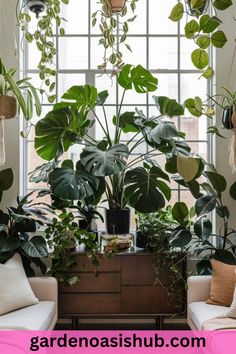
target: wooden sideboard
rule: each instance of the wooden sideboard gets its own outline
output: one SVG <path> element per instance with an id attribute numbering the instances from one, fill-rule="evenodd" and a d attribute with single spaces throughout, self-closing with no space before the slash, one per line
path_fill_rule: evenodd
<path id="1" fill-rule="evenodd" d="M 59 286 L 59 318 L 71 318 L 74 327 L 76 322 L 80 318 L 156 318 L 161 328 L 163 321 L 163 317 L 168 315 L 184 313 L 185 309 L 185 298 L 186 296 L 184 286 L 177 285 L 176 292 L 180 293 L 184 300 L 181 308 L 177 308 L 175 302 L 168 298 L 166 287 L 172 280 L 170 269 L 167 269 L 160 274 L 160 279 L 164 287 L 159 285 L 154 286 L 155 274 L 153 267 L 154 255 L 143 252 L 134 251 L 129 253 L 116 254 L 111 258 L 107 258 L 102 255 L 98 255 L 100 264 L 98 271 L 98 276 L 95 276 L 94 267 L 85 253 L 78 253 L 76 257 L 77 264 L 73 271 L 79 276 L 80 280 L 77 284 L 72 287 Z M 179 269 L 184 276 L 186 269 L 186 265 L 184 260 L 179 261 L 177 256 L 177 261 Z"/>

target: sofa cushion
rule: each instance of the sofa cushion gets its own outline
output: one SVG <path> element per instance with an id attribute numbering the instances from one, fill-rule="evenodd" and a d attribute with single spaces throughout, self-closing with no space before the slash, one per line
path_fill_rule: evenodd
<path id="1" fill-rule="evenodd" d="M 206 321 L 216 317 L 224 315 L 228 308 L 223 306 L 213 305 L 207 304 L 204 302 L 193 302 L 188 305 L 188 309 L 190 318 L 191 318 L 198 330 L 202 330 L 202 324 Z"/>
<path id="2" fill-rule="evenodd" d="M 38 304 L 26 307 L 4 315 L 0 316 L 0 329 L 15 329 L 36 330 L 47 330 L 52 322 L 55 315 L 56 309 L 55 302 L 51 301 L 40 301 Z"/>
<path id="3" fill-rule="evenodd" d="M 235 269 L 236 271 L 236 265 L 231 265 L 223 263 L 212 258 L 211 263 L 213 272 L 212 277 L 210 293 L 210 297 L 207 301 L 208 304 L 211 304 L 225 306 L 231 306 L 236 280 Z"/>
<path id="4" fill-rule="evenodd" d="M 225 317 L 236 318 L 236 287 L 235 287 L 233 299 L 232 303 L 230 307 L 226 313 L 225 312 Z"/>
<path id="5" fill-rule="evenodd" d="M 16 254 L 4 264 L 0 264 L 0 282 L 1 286 L 0 291 L 0 315 L 2 315 L 20 308 L 36 304 L 38 303 L 38 299 L 35 297 L 25 273 L 22 263 L 20 254 Z"/>

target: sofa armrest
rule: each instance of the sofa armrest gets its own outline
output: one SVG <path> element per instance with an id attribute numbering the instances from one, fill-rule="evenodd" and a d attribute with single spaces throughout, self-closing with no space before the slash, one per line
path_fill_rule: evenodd
<path id="1" fill-rule="evenodd" d="M 188 304 L 199 301 L 205 301 L 209 298 L 211 282 L 212 277 L 210 276 L 192 276 L 188 278 L 188 287 L 187 296 Z"/>
<path id="2" fill-rule="evenodd" d="M 57 281 L 55 278 L 51 277 L 35 277 L 33 278 L 28 278 L 29 282 L 34 293 L 37 298 L 41 301 L 53 301 L 57 303 L 58 295 L 58 286 Z"/>

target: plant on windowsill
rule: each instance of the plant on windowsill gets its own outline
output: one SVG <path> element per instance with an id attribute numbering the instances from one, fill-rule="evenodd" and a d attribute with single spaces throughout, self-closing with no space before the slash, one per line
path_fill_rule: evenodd
<path id="1" fill-rule="evenodd" d="M 92 25 L 94 28 L 98 23 L 101 34 L 99 41 L 99 45 L 102 45 L 104 48 L 103 63 L 98 66 L 98 68 L 106 73 L 109 68 L 110 65 L 112 70 L 112 75 L 116 74 L 124 67 L 123 54 L 120 46 L 124 46 L 130 51 L 132 51 L 130 46 L 126 42 L 129 29 L 129 24 L 135 20 L 136 16 L 134 14 L 138 0 L 132 0 L 128 1 L 120 0 L 98 0 L 101 5 L 101 9 L 92 14 Z M 129 6 L 133 13 L 133 17 L 129 17 L 128 10 Z"/>
<path id="2" fill-rule="evenodd" d="M 180 0 L 173 8 L 169 17 L 171 21 L 180 22 L 186 12 L 191 17 L 185 26 L 185 37 L 194 41 L 197 47 L 191 54 L 192 64 L 198 69 L 202 71 L 202 76 L 207 79 L 210 79 L 214 73 L 209 61 L 208 49 L 211 45 L 217 48 L 223 48 L 227 40 L 225 33 L 221 30 L 218 29 L 222 22 L 218 16 L 218 11 L 223 11 L 229 8 L 232 4 L 232 0 Z M 205 13 L 210 6 L 212 7 L 214 15 L 207 14 Z"/>
<path id="3" fill-rule="evenodd" d="M 171 198 L 171 190 L 169 186 L 169 177 L 154 159 L 164 155 L 167 159 L 166 172 L 177 173 L 177 167 L 184 163 L 183 156 L 190 154 L 190 148 L 183 140 L 184 134 L 178 131 L 172 121 L 171 117 L 184 115 L 184 108 L 174 100 L 164 96 L 154 97 L 154 101 L 157 107 L 157 116 L 147 117 L 140 111 L 124 112 L 122 107 L 127 91 L 134 89 L 138 94 L 156 91 L 157 85 L 157 79 L 148 71 L 141 66 L 134 67 L 130 65 L 126 65 L 119 74 L 117 80 L 118 84 L 123 90 L 122 100 L 118 107 L 117 115 L 113 117 L 108 116 L 104 105 L 108 96 L 108 91 L 98 93 L 96 88 L 88 85 L 71 87 L 63 96 L 61 102 L 55 105 L 53 110 L 37 123 L 36 128 L 35 149 L 39 156 L 49 161 L 49 165 L 60 160 L 60 156 L 76 143 L 84 146 L 76 165 L 70 160 L 63 161 L 60 166 L 49 173 L 49 184 L 53 195 L 64 200 L 81 201 L 85 199 L 104 195 L 109 207 L 106 212 L 107 232 L 111 234 L 124 234 L 129 233 L 129 209 L 127 212 L 127 206 L 133 207 L 137 212 L 150 213 L 164 207 L 165 201 Z M 102 128 L 104 136 L 101 140 L 96 140 L 90 133 L 89 128 L 95 123 Z M 132 155 L 139 146 L 146 142 L 150 148 L 149 152 L 144 153 L 133 159 Z M 189 174 L 195 173 L 195 159 L 190 159 Z M 111 213 L 116 215 L 116 221 L 109 224 L 109 217 Z M 96 112 L 96 107 L 102 107 L 103 116 L 98 116 Z M 127 139 L 127 143 L 122 142 L 129 133 L 133 135 Z M 137 167 L 140 162 L 144 165 Z"/>
<path id="4" fill-rule="evenodd" d="M 65 31 L 62 25 L 64 19 L 61 15 L 61 7 L 63 4 L 68 5 L 70 0 L 47 0 L 44 13 L 37 19 L 37 27 L 33 31 L 29 32 L 29 25 L 32 19 L 31 16 L 25 8 L 25 3 L 23 2 L 19 10 L 17 2 L 17 14 L 18 24 L 23 34 L 26 41 L 30 44 L 34 42 L 40 54 L 40 59 L 38 65 L 40 79 L 45 86 L 44 92 L 47 94 L 49 103 L 53 103 L 56 99 L 55 90 L 55 79 L 56 73 L 54 60 L 57 52 L 56 49 L 54 34 L 54 26 L 60 36 L 64 36 Z"/>

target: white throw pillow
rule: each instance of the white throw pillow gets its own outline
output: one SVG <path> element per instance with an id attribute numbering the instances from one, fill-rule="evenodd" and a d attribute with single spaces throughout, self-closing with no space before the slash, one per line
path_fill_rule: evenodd
<path id="1" fill-rule="evenodd" d="M 4 264 L 0 264 L 0 315 L 25 307 L 36 304 L 40 301 L 35 297 L 25 273 L 22 262 L 20 254 L 16 254 Z"/>
<path id="2" fill-rule="evenodd" d="M 225 315 L 225 317 L 236 318 L 236 286 L 235 288 L 233 298 L 233 300 L 231 305 L 229 309 Z"/>

